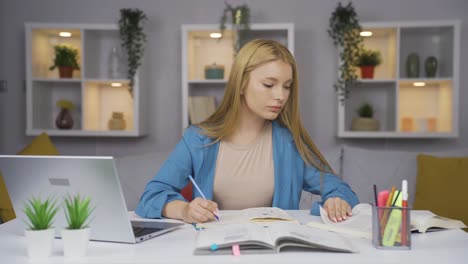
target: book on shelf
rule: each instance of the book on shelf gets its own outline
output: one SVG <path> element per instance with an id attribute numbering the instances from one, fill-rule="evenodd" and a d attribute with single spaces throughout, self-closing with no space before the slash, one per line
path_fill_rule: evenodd
<path id="1" fill-rule="evenodd" d="M 335 223 L 330 220 L 325 209 L 320 208 L 322 222 L 310 222 L 306 224 L 308 226 L 357 237 L 372 239 L 372 205 L 362 203 L 355 206 L 352 210 L 353 215 L 344 221 Z M 466 228 L 466 225 L 462 221 L 446 218 L 435 214 L 428 210 L 410 210 L 410 223 L 412 232 L 419 232 L 423 233 L 429 231 L 445 230 L 450 229 Z"/>
<path id="2" fill-rule="evenodd" d="M 292 221 L 278 221 L 265 226 L 253 223 L 233 224 L 220 225 L 197 232 L 194 253 L 196 255 L 207 255 L 230 254 L 234 245 L 238 245 L 242 254 L 277 253 L 287 250 L 302 250 L 345 252 L 357 252 L 356 248 L 345 238 L 337 234 L 318 229 L 310 228 Z"/>
<path id="3" fill-rule="evenodd" d="M 193 124 L 199 123 L 205 120 L 212 114 L 213 114 L 216 108 L 215 103 L 215 97 L 213 96 L 189 96 L 188 101 L 189 118 L 192 125 Z"/>

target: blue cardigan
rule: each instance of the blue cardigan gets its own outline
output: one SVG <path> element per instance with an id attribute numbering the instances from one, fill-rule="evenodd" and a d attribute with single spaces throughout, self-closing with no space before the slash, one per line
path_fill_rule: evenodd
<path id="1" fill-rule="evenodd" d="M 185 200 L 179 191 L 189 183 L 188 175 L 192 175 L 207 199 L 212 199 L 215 167 L 219 146 L 219 142 L 209 145 L 214 140 L 200 134 L 200 128 L 192 126 L 186 130 L 181 140 L 154 178 L 147 184 L 137 207 L 136 212 L 139 216 L 149 218 L 161 218 L 162 208 L 169 202 L 176 200 Z M 293 140 L 292 135 L 288 129 L 276 121 L 272 122 L 273 154 L 275 178 L 273 199 L 272 206 L 284 209 L 298 209 L 302 190 L 308 191 L 317 194 L 321 193 L 322 201 L 326 201 L 329 197 L 339 197 L 349 203 L 352 208 L 359 202 L 357 197 L 348 185 L 333 174 L 321 172 L 313 166 L 307 166 L 298 152 Z M 324 202 L 315 202 L 311 209 L 311 214 L 320 215 L 319 206 Z M 194 188 L 194 197 L 202 196 Z"/>

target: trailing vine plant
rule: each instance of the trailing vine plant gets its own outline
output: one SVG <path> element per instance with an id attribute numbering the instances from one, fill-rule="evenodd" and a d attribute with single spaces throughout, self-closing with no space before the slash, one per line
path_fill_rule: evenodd
<path id="1" fill-rule="evenodd" d="M 228 15 L 232 16 L 231 17 L 231 22 L 232 28 L 235 32 L 237 36 L 236 37 L 233 44 L 235 53 L 237 53 L 241 47 L 242 42 L 250 32 L 250 11 L 249 7 L 245 4 L 238 6 L 233 6 L 225 2 L 225 7 L 221 16 L 220 23 L 221 39 L 223 35 L 226 28 L 226 24 L 228 19 Z"/>
<path id="2" fill-rule="evenodd" d="M 349 2 L 346 6 L 342 6 L 340 2 L 329 19 L 329 26 L 328 33 L 339 52 L 339 59 L 340 57 L 338 78 L 334 86 L 334 87 L 342 104 L 349 97 L 350 88 L 356 84 L 357 75 L 355 69 L 356 62 L 362 48 L 363 39 L 360 35 L 362 28 L 359 23 L 358 17 L 351 2 Z"/>
<path id="3" fill-rule="evenodd" d="M 147 18 L 144 12 L 138 9 L 126 8 L 120 10 L 120 18 L 118 22 L 121 41 L 121 45 L 126 51 L 128 62 L 127 77 L 130 81 L 130 92 L 133 96 L 133 91 L 134 77 L 136 73 L 138 68 L 141 64 L 142 58 L 143 58 L 146 41 L 146 35 L 143 30 L 144 23 L 147 19 Z"/>

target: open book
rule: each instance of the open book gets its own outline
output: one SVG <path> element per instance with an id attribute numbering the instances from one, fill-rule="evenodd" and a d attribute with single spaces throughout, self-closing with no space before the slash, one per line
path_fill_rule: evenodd
<path id="1" fill-rule="evenodd" d="M 347 239 L 337 234 L 332 233 L 323 230 L 310 228 L 293 222 L 276 222 L 267 226 L 267 227 L 252 223 L 222 225 L 197 232 L 194 254 L 197 255 L 222 254 L 231 254 L 233 245 L 239 245 L 241 254 L 262 253 L 277 253 L 284 250 L 304 249 L 343 252 L 358 252 Z"/>
<path id="2" fill-rule="evenodd" d="M 294 218 L 287 214 L 287 212 L 279 208 L 275 207 L 259 207 L 255 208 L 250 208 L 241 210 L 225 211 L 220 211 L 220 216 L 219 214 L 220 221 L 215 221 L 199 224 L 198 225 L 199 227 L 210 228 L 229 224 L 233 224 L 256 223 L 265 226 L 275 222 L 282 221 L 292 221 L 297 222 Z"/>
<path id="3" fill-rule="evenodd" d="M 372 205 L 363 203 L 355 206 L 352 210 L 353 216 L 344 221 L 336 223 L 332 222 L 328 217 L 326 210 L 322 208 L 320 208 L 322 222 L 310 222 L 306 225 L 313 227 L 358 237 L 367 238 L 372 239 Z M 438 216 L 427 210 L 410 210 L 411 231 L 423 232 L 444 229 L 451 229 L 464 228 L 467 226 L 461 221 Z"/>

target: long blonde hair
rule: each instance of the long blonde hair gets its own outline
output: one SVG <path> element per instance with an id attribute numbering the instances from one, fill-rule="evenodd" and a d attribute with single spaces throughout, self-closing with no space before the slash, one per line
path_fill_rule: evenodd
<path id="1" fill-rule="evenodd" d="M 216 142 L 233 133 L 239 117 L 239 109 L 241 105 L 241 91 L 245 89 L 249 82 L 250 74 L 253 70 L 262 65 L 269 62 L 280 60 L 291 65 L 293 74 L 293 80 L 290 89 L 290 95 L 283 109 L 277 118 L 280 123 L 291 131 L 295 144 L 302 158 L 308 165 L 312 164 L 321 171 L 332 172 L 331 168 L 314 143 L 303 126 L 299 107 L 298 82 L 297 67 L 294 58 L 287 48 L 277 42 L 271 40 L 257 39 L 245 44 L 238 53 L 233 64 L 222 101 L 214 113 L 206 120 L 196 125 L 202 129 L 202 133 L 211 138 Z"/>

